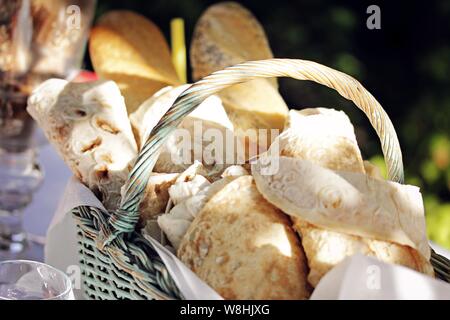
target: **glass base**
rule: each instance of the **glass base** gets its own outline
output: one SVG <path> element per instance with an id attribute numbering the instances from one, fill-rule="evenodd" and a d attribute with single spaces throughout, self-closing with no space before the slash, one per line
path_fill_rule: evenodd
<path id="1" fill-rule="evenodd" d="M 1 251 L 5 251 L 13 253 L 18 253 L 22 252 L 26 250 L 28 246 L 28 242 L 25 233 L 17 233 L 19 234 L 15 234 L 4 236 L 6 235 L 0 235 L 0 249 Z"/>
<path id="2" fill-rule="evenodd" d="M 14 212 L 0 210 L 0 250 L 8 252 L 15 253 L 23 252 L 27 247 L 28 243 L 26 234 L 22 228 L 22 213 L 18 211 Z"/>
<path id="3" fill-rule="evenodd" d="M 41 244 L 33 241 L 29 238 L 27 238 L 26 244 L 21 251 L 6 251 L 0 250 L 0 261 L 13 260 L 27 260 L 40 261 L 44 261 L 44 246 Z"/>

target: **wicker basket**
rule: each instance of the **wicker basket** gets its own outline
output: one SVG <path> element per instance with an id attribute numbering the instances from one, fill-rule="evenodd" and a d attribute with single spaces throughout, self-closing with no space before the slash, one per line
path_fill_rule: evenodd
<path id="1" fill-rule="evenodd" d="M 79 254 L 85 293 L 85 297 L 91 299 L 182 299 L 183 297 L 170 276 L 165 266 L 151 244 L 139 233 L 134 230 L 139 217 L 138 206 L 149 177 L 158 155 L 158 150 L 172 131 L 177 127 L 184 117 L 192 111 L 206 98 L 229 86 L 258 78 L 281 77 L 290 77 L 300 80 L 310 80 L 334 89 L 345 98 L 353 101 L 367 116 L 379 136 L 390 179 L 397 182 L 403 183 L 403 168 L 401 151 L 395 130 L 388 116 L 376 99 L 355 79 L 343 73 L 310 61 L 287 59 L 272 59 L 260 61 L 246 62 L 214 73 L 195 83 L 183 92 L 153 130 L 142 149 L 129 178 L 125 195 L 122 201 L 120 209 L 114 212 L 107 212 L 94 207 L 80 206 L 72 210 L 77 225 Z M 432 251 L 432 263 L 439 278 L 450 283 L 450 261 Z"/>

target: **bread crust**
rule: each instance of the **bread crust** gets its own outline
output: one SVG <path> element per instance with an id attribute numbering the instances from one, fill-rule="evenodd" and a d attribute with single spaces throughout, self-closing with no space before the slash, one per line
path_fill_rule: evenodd
<path id="1" fill-rule="evenodd" d="M 314 288 L 323 276 L 336 265 L 341 262 L 347 257 L 357 254 L 361 254 L 376 258 L 386 263 L 396 264 L 401 265 L 431 276 L 434 276 L 433 268 L 427 260 L 413 248 L 388 241 L 384 241 L 342 233 L 317 227 L 308 223 L 301 219 L 293 218 L 295 228 L 300 234 L 310 270 L 308 277 L 308 281 Z"/>
<path id="2" fill-rule="evenodd" d="M 229 183 L 209 200 L 194 220 L 183 239 L 178 251 L 178 257 L 200 277 L 226 299 L 307 299 L 310 293 L 306 280 L 307 269 L 305 257 L 298 239 L 287 216 L 265 200 L 258 191 L 251 176 L 242 176 Z"/>
<path id="3" fill-rule="evenodd" d="M 199 19 L 195 28 L 190 50 L 190 54 L 194 80 L 197 80 L 216 71 L 245 61 L 269 59 L 273 57 L 264 29 L 250 11 L 235 2 L 223 2 L 209 7 Z M 288 109 L 278 90 L 277 79 L 258 79 L 249 82 L 233 86 L 222 91 L 218 94 L 222 98 L 226 110 L 235 128 L 244 130 L 263 128 L 268 129 L 272 128 L 282 130 Z"/>
<path id="4" fill-rule="evenodd" d="M 94 69 L 100 78 L 114 80 L 118 85 L 125 99 L 128 113 L 132 113 L 142 103 L 160 89 L 168 85 L 176 85 L 180 83 L 172 62 L 169 47 L 160 29 L 150 20 L 135 12 L 123 10 L 110 11 L 102 16 L 96 26 L 92 29 L 89 44 L 89 51 Z"/>
<path id="5" fill-rule="evenodd" d="M 153 173 L 150 177 L 146 187 L 144 191 L 144 195 L 139 205 L 140 221 L 140 225 L 145 225 L 145 221 L 156 218 L 160 214 L 164 213 L 166 207 L 169 200 L 169 189 L 176 181 L 179 175 L 176 173 L 169 174 L 161 173 Z"/>

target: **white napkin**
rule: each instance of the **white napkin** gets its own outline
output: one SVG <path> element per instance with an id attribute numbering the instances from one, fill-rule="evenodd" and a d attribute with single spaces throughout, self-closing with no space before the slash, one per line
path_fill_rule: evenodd
<path id="1" fill-rule="evenodd" d="M 145 238 L 152 243 L 166 266 L 169 273 L 186 300 L 223 300 L 223 298 L 188 268 L 173 254 L 167 249 L 155 240 L 147 236 Z"/>
<path id="2" fill-rule="evenodd" d="M 103 207 L 101 203 L 86 186 L 81 183 L 75 178 L 71 177 L 67 184 L 66 188 L 57 208 L 54 216 L 47 231 L 46 242 L 44 249 L 44 258 L 46 263 L 58 269 L 67 273 L 72 279 L 75 297 L 79 300 L 83 298 L 82 290 L 81 271 L 79 267 L 79 255 L 78 257 L 76 226 L 75 221 L 69 212 L 73 208 L 82 204 L 94 206 L 101 208 Z"/>
<path id="3" fill-rule="evenodd" d="M 450 299 L 450 285 L 444 282 L 419 273 L 413 270 L 399 265 L 387 264 L 373 258 L 360 255 L 355 255 L 345 260 L 336 266 L 322 278 L 312 295 L 310 299 L 343 300 L 406 300 L 410 299 L 419 300 L 446 300 Z"/>

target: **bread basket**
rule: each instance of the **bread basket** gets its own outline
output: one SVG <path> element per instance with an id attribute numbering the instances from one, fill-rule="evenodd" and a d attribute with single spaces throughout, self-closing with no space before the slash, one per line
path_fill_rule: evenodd
<path id="1" fill-rule="evenodd" d="M 150 242 L 134 229 L 139 217 L 138 207 L 151 172 L 159 154 L 158 150 L 172 131 L 176 129 L 181 120 L 209 96 L 229 86 L 258 78 L 289 77 L 300 80 L 310 80 L 334 89 L 343 97 L 350 100 L 365 113 L 380 139 L 390 180 L 403 183 L 403 171 L 402 156 L 397 136 L 392 123 L 384 110 L 374 97 L 355 79 L 343 73 L 311 61 L 288 59 L 272 59 L 268 60 L 245 62 L 214 73 L 193 84 L 183 92 L 153 130 L 143 147 L 129 177 L 125 193 L 119 210 L 108 212 L 94 207 L 84 206 L 75 207 L 72 211 L 77 226 L 79 258 L 86 299 L 183 299 L 182 295 L 171 278 L 164 264 Z M 450 261 L 432 251 L 431 261 L 437 277 L 450 283 Z"/>

